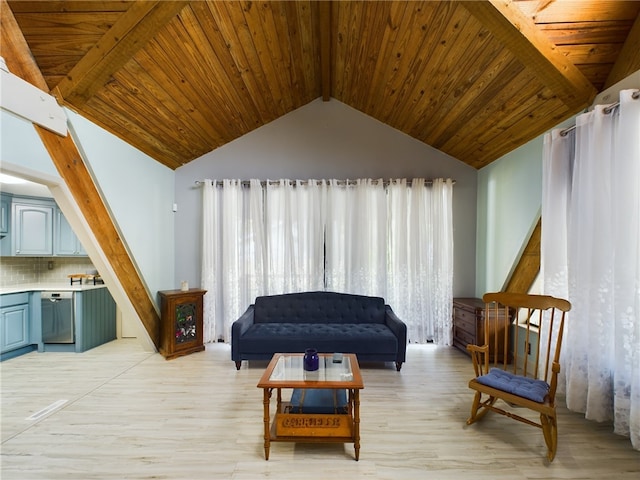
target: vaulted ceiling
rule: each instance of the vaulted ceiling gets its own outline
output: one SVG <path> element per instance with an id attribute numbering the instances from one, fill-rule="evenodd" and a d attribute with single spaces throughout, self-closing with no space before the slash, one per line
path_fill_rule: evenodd
<path id="1" fill-rule="evenodd" d="M 7 1 L 46 83 L 58 100 L 167 166 L 174 169 L 320 97 L 325 100 L 336 99 L 474 167 L 481 168 L 588 106 L 598 92 L 640 68 L 640 1 L 493 0 L 489 1 L 179 1 Z"/>

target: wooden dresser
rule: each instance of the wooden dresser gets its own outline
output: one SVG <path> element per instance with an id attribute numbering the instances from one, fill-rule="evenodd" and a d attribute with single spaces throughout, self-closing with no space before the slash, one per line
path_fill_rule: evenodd
<path id="1" fill-rule="evenodd" d="M 466 347 L 470 344 L 482 345 L 484 342 L 484 324 L 485 304 L 480 298 L 453 298 L 453 343 L 455 347 L 468 354 Z M 491 321 L 491 331 L 489 331 L 490 339 L 494 334 L 494 328 L 502 329 L 505 328 L 510 324 L 511 318 L 502 318 L 495 322 Z M 492 359 L 494 348 L 490 348 L 490 359 Z"/>

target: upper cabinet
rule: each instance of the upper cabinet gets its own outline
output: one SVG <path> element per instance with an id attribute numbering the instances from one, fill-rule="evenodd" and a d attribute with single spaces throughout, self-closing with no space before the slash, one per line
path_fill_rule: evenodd
<path id="1" fill-rule="evenodd" d="M 13 205 L 14 246 L 13 251 L 15 255 L 27 255 L 48 256 L 53 255 L 53 222 L 55 206 L 44 204 L 40 205 L 24 204 L 15 202 Z"/>
<path id="2" fill-rule="evenodd" d="M 7 232 L 0 232 L 0 255 L 8 256 L 86 256 L 86 253 L 65 217 L 53 200 L 42 198 L 2 195 L 2 217 L 0 224 L 4 221 L 4 210 L 7 209 Z"/>
<path id="3" fill-rule="evenodd" d="M 11 200 L 9 196 L 1 193 L 0 198 L 0 236 L 4 236 L 9 232 L 10 212 L 11 204 Z"/>
<path id="4" fill-rule="evenodd" d="M 70 225 L 60 210 L 56 207 L 54 223 L 54 254 L 62 256 L 86 256 L 86 252 L 79 240 L 73 231 Z"/>

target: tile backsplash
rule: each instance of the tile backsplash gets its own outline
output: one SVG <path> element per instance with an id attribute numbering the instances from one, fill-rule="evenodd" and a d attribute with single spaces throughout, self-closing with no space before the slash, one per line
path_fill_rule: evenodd
<path id="1" fill-rule="evenodd" d="M 69 282 L 67 275 L 81 273 L 94 273 L 95 269 L 90 259 L 86 257 L 0 257 L 0 286 L 7 286 L 32 283 L 60 283 Z M 53 269 L 49 269 L 49 262 L 52 262 Z"/>

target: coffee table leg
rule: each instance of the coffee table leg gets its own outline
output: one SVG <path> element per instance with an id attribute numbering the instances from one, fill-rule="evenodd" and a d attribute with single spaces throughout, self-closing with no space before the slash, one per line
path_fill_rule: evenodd
<path id="1" fill-rule="evenodd" d="M 359 389 L 354 389 L 353 397 L 354 401 L 354 412 L 353 410 L 354 418 L 354 438 L 355 460 L 357 461 L 359 460 L 360 444 L 360 437 L 359 426 L 360 422 L 359 413 L 360 404 L 359 397 Z"/>
<path id="2" fill-rule="evenodd" d="M 270 442 L 270 411 L 269 413 L 270 405 L 270 401 L 271 393 L 269 388 L 263 388 L 263 396 L 264 416 L 263 420 L 264 424 L 264 440 L 265 460 L 269 460 Z"/>

